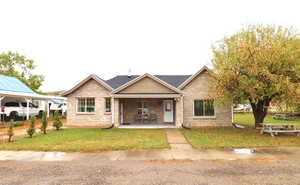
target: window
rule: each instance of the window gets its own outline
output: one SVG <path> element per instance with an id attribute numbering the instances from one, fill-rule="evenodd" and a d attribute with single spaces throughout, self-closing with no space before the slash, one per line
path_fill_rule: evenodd
<path id="1" fill-rule="evenodd" d="M 19 104 L 16 102 L 7 102 L 9 103 L 5 103 L 4 106 L 9 107 L 19 107 Z"/>
<path id="2" fill-rule="evenodd" d="M 148 110 L 147 102 L 138 102 L 138 106 L 137 113 L 139 115 L 144 115 L 149 113 L 149 108 Z"/>
<path id="3" fill-rule="evenodd" d="M 105 112 L 111 112 L 111 99 L 109 98 L 105 98 Z"/>
<path id="4" fill-rule="evenodd" d="M 39 108 L 37 106 L 31 103 L 29 103 L 29 107 L 32 108 Z M 21 103 L 22 107 L 27 107 L 27 102 L 23 102 Z"/>
<path id="5" fill-rule="evenodd" d="M 82 113 L 91 113 L 95 112 L 95 98 L 79 98 L 77 102 L 77 112 Z"/>
<path id="6" fill-rule="evenodd" d="M 166 112 L 170 112 L 171 110 L 171 101 L 170 103 L 169 101 L 165 103 L 165 110 Z"/>
<path id="7" fill-rule="evenodd" d="M 194 116 L 214 116 L 214 100 L 194 100 Z"/>

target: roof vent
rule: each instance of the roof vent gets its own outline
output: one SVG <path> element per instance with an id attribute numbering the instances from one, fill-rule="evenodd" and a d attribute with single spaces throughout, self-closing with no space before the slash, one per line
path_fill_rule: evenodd
<path id="1" fill-rule="evenodd" d="M 129 78 L 133 77 L 131 75 L 131 69 L 129 69 L 128 72 L 128 78 Z"/>

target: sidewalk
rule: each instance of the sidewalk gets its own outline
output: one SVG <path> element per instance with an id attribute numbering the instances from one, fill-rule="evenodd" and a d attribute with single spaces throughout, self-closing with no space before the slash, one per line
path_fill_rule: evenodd
<path id="1" fill-rule="evenodd" d="M 0 161 L 12 160 L 21 161 L 70 161 L 83 159 L 86 160 L 91 160 L 95 159 L 116 161 L 119 160 L 133 160 L 137 161 L 142 160 L 231 160 L 274 160 L 295 159 L 299 160 L 300 151 L 300 147 L 281 147 L 279 148 L 263 148 L 255 149 L 255 153 L 242 154 L 244 153 L 238 153 L 233 150 L 229 149 L 225 150 L 219 149 L 197 150 L 198 149 L 185 150 L 171 149 L 157 150 L 119 151 L 108 151 L 96 153 L 85 153 L 75 152 L 71 153 L 61 152 L 47 152 L 25 151 L 0 151 Z"/>

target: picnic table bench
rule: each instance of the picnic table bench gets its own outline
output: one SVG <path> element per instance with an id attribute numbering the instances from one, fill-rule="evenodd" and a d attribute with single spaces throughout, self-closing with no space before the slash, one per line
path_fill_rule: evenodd
<path id="1" fill-rule="evenodd" d="M 266 123 L 268 124 L 263 124 L 263 126 L 261 130 L 261 134 L 268 133 L 273 137 L 274 136 L 279 134 L 280 133 L 295 133 L 298 137 L 300 134 L 300 130 L 297 130 L 295 124 L 285 123 Z"/>
<path id="2" fill-rule="evenodd" d="M 273 119 L 280 120 L 291 120 L 292 118 L 290 115 L 286 114 L 276 114 L 272 116 Z"/>

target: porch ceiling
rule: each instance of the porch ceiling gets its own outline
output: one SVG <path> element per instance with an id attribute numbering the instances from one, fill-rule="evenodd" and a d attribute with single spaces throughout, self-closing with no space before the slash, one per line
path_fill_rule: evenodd
<path id="1" fill-rule="evenodd" d="M 182 96 L 179 94 L 113 94 L 112 97 L 117 98 L 178 98 Z"/>

